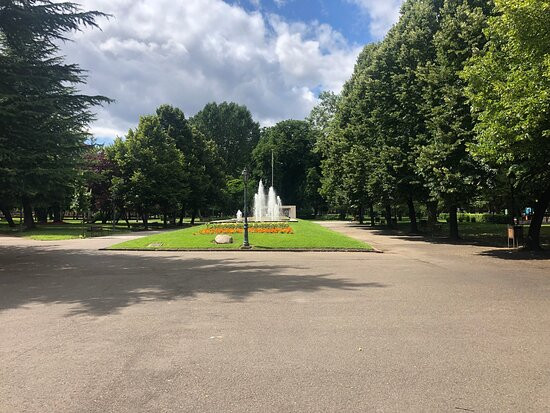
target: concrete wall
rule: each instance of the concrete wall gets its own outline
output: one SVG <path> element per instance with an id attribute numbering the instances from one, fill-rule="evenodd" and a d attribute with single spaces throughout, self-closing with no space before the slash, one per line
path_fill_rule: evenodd
<path id="1" fill-rule="evenodd" d="M 291 219 L 296 219 L 297 216 L 296 211 L 296 206 L 294 205 L 290 205 L 292 206 L 282 206 L 283 214 L 284 215 Z"/>

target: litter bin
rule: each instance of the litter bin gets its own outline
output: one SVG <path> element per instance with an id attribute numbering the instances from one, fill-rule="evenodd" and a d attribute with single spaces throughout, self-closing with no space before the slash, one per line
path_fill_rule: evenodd
<path id="1" fill-rule="evenodd" d="M 520 245 L 523 245 L 523 226 L 519 225 L 509 225 L 508 228 L 508 248 L 510 248 L 510 244 L 512 244 L 512 248 L 519 248 Z"/>

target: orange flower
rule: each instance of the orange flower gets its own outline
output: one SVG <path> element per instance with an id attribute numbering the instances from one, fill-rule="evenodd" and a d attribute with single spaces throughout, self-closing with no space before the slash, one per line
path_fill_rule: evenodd
<path id="1" fill-rule="evenodd" d="M 198 234 L 207 235 L 216 234 L 228 234 L 243 233 L 243 228 L 237 227 L 208 227 L 199 231 Z M 292 228 L 289 226 L 285 227 L 269 227 L 265 228 L 259 227 L 253 227 L 249 228 L 249 233 L 261 233 L 284 234 L 293 234 Z"/>

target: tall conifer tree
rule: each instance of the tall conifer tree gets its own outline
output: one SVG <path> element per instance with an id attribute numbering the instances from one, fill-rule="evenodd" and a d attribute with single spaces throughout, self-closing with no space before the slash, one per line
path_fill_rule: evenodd
<path id="1" fill-rule="evenodd" d="M 61 3 L 45 0 L 5 0 L 0 3 L 0 198 L 8 202 L 21 201 L 24 208 L 26 228 L 33 228 L 32 202 L 48 194 L 54 194 L 58 197 L 68 192 L 85 142 L 88 137 L 87 127 L 94 117 L 89 108 L 110 101 L 105 96 L 89 96 L 79 93 L 75 86 L 85 81 L 84 71 L 77 65 L 65 63 L 63 58 L 59 56 L 59 44 L 63 41 L 68 41 L 67 34 L 83 27 L 97 27 L 96 19 L 107 16 L 97 11 L 83 12 L 76 4 L 67 2 Z"/>

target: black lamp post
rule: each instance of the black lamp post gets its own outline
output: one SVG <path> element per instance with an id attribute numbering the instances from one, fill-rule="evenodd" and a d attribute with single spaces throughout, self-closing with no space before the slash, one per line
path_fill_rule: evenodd
<path id="1" fill-rule="evenodd" d="M 244 236 L 242 248 L 245 249 L 251 249 L 249 242 L 248 233 L 248 212 L 247 201 L 248 203 L 247 194 L 247 184 L 249 176 L 248 169 L 247 171 L 246 166 L 242 173 L 244 184 Z"/>

